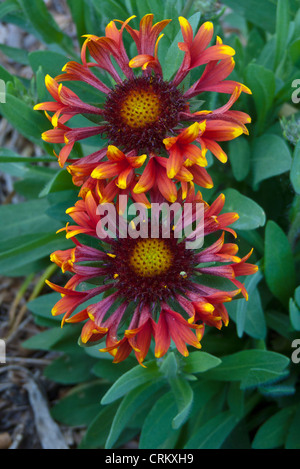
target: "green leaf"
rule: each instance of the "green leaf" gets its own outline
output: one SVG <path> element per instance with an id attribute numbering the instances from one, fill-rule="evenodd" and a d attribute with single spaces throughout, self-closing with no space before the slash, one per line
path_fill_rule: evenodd
<path id="1" fill-rule="evenodd" d="M 53 17 L 47 8 L 43 0 L 36 0 L 33 2 L 29 0 L 17 0 L 22 9 L 24 15 L 29 21 L 32 25 L 34 29 L 43 40 L 45 43 L 50 44 L 54 43 L 64 46 L 72 47 L 72 43 L 71 39 L 62 32 L 56 23 Z"/>
<path id="2" fill-rule="evenodd" d="M 148 1 L 144 3 L 147 3 L 147 12 L 148 14 L 150 10 L 155 16 L 155 20 L 157 21 L 165 19 L 164 13 L 165 3 L 164 3 L 159 0 L 146 0 Z M 141 4 L 141 2 L 137 2 L 137 6 Z"/>
<path id="3" fill-rule="evenodd" d="M 62 318 L 58 316 L 52 316 L 51 311 L 55 303 L 61 299 L 61 294 L 54 292 L 48 294 L 42 295 L 27 303 L 27 308 L 36 316 L 51 320 L 60 323 Z"/>
<path id="4" fill-rule="evenodd" d="M 190 384 L 184 377 L 179 376 L 169 379 L 170 385 L 174 395 L 175 400 L 177 404 L 178 411 L 177 415 L 173 418 L 172 423 L 172 428 L 176 429 L 180 428 L 184 424 L 188 418 L 193 402 L 194 394 Z"/>
<path id="5" fill-rule="evenodd" d="M 67 61 L 67 57 L 64 55 L 57 52 L 46 50 L 38 51 L 34 51 L 29 53 L 28 58 L 29 58 L 29 62 L 35 74 L 41 66 L 45 76 L 47 73 L 52 77 L 54 77 L 59 74 L 60 74 L 63 67 Z"/>
<path id="6" fill-rule="evenodd" d="M 218 408 L 219 404 L 223 407 L 223 396 L 225 387 L 223 383 L 210 380 L 203 379 L 199 379 L 197 383 L 193 385 L 193 389 L 194 395 L 193 405 L 191 411 L 191 416 L 187 423 L 188 434 L 193 434 L 198 427 L 208 420 L 207 416 L 209 413 L 211 407 L 218 412 Z M 218 399 L 216 399 L 216 395 L 218 395 Z M 211 417 L 215 415 L 214 413 Z"/>
<path id="7" fill-rule="evenodd" d="M 46 213 L 49 217 L 64 223 L 66 222 L 70 222 L 70 216 L 65 213 L 67 209 L 75 205 L 75 204 L 78 199 L 78 195 L 77 191 L 73 189 L 69 190 L 60 190 L 56 192 L 48 192 L 47 199 L 49 203 L 49 207 L 46 211 Z"/>
<path id="8" fill-rule="evenodd" d="M 267 382 L 264 386 L 263 384 L 259 386 L 259 393 L 267 398 L 267 399 L 272 398 L 274 399 L 283 397 L 284 396 L 290 396 L 294 395 L 296 391 L 294 385 L 292 384 L 278 383 L 272 384 Z"/>
<path id="9" fill-rule="evenodd" d="M 240 388 L 243 390 L 273 383 L 286 377 L 286 372 L 279 372 L 262 368 L 252 368 L 246 377 L 242 380 Z"/>
<path id="10" fill-rule="evenodd" d="M 216 276 L 209 274 L 202 274 L 198 276 L 197 276 L 195 280 L 197 282 L 203 285 L 207 286 L 211 288 L 215 288 L 219 290 L 228 291 L 232 291 L 232 281 L 224 277 Z"/>
<path id="11" fill-rule="evenodd" d="M 128 392 L 145 383 L 152 380 L 162 378 L 158 368 L 156 360 L 154 360 L 149 362 L 145 363 L 146 368 L 144 368 L 139 365 L 135 367 L 120 377 L 112 386 L 108 391 L 103 398 L 101 402 L 104 405 L 108 404 L 114 401 L 127 394 Z"/>
<path id="12" fill-rule="evenodd" d="M 2 18 L 4 22 L 10 23 L 16 25 L 31 34 L 36 35 L 36 32 L 32 25 L 30 24 L 28 20 L 24 15 L 20 6 L 18 0 L 11 0 L 13 1 L 11 2 L 15 4 L 15 8 L 13 11 L 9 12 Z"/>
<path id="13" fill-rule="evenodd" d="M 105 442 L 108 436 L 111 426 L 114 417 L 118 407 L 118 403 L 114 403 L 101 409 L 100 411 L 90 424 L 79 446 L 79 449 L 85 449 L 104 448 Z"/>
<path id="14" fill-rule="evenodd" d="M 291 169 L 292 160 L 289 148 L 284 140 L 276 135 L 270 134 L 265 134 L 253 140 L 252 160 L 253 184 L 255 189 L 259 183 L 264 180 L 270 178 L 288 171 Z"/>
<path id="15" fill-rule="evenodd" d="M 125 21 L 128 17 L 128 13 L 121 3 L 115 0 L 110 0 L 107 2 L 103 2 L 101 3 L 97 0 L 92 0 L 92 3 L 96 10 L 101 16 L 105 15 L 108 18 L 112 17 L 111 16 L 112 10 L 114 13 L 114 18 L 118 18 L 120 20 Z"/>
<path id="16" fill-rule="evenodd" d="M 253 57 L 258 57 L 265 44 L 265 41 L 262 34 L 261 33 L 257 28 L 253 28 L 253 29 L 245 33 L 248 35 L 246 49 L 245 47 L 246 62 L 252 62 Z"/>
<path id="17" fill-rule="evenodd" d="M 35 166 L 31 167 L 29 165 L 28 169 L 24 175 L 24 178 L 19 180 L 14 183 L 14 188 L 17 193 L 22 195 L 28 200 L 37 198 L 41 190 L 44 186 L 50 180 L 52 176 L 55 172 L 52 168 L 38 167 Z"/>
<path id="18" fill-rule="evenodd" d="M 263 307 L 258 289 L 256 287 L 253 291 L 250 280 L 257 274 L 247 278 L 245 282 L 245 286 L 249 294 L 249 298 L 247 302 L 245 299 L 239 299 L 230 303 L 226 307 L 230 316 L 237 324 L 237 333 L 240 338 L 244 332 L 254 338 L 264 340 L 266 336 L 267 330 Z"/>
<path id="19" fill-rule="evenodd" d="M 262 424 L 258 430 L 256 434 L 252 443 L 252 449 L 272 449 L 281 447 L 285 442 L 288 430 L 292 421 L 294 411 L 294 407 L 288 407 L 282 409 L 273 415 Z"/>
<path id="20" fill-rule="evenodd" d="M 139 449 L 161 449 L 173 447 L 170 443 L 170 439 L 172 440 L 177 439 L 179 430 L 174 430 L 172 427 L 172 422 L 177 413 L 177 408 L 172 391 L 168 392 L 161 397 L 154 405 L 145 420 L 140 436 Z"/>
<path id="21" fill-rule="evenodd" d="M 256 60 L 257 65 L 260 65 L 269 70 L 274 71 L 275 55 L 276 41 L 276 37 L 271 37 L 265 44 Z"/>
<path id="22" fill-rule="evenodd" d="M 92 358 L 83 353 L 76 352 L 75 354 L 65 355 L 56 359 L 49 365 L 44 369 L 44 375 L 50 380 L 64 384 L 74 384 L 83 382 L 87 381 L 91 379 L 91 370 L 92 366 L 95 362 L 95 359 Z"/>
<path id="23" fill-rule="evenodd" d="M 290 360 L 285 356 L 276 352 L 256 349 L 249 350 L 245 350 L 226 356 L 222 357 L 222 363 L 216 368 L 207 372 L 206 377 L 208 379 L 227 381 L 237 381 L 245 379 L 249 374 L 250 370 L 258 368 L 273 372 L 282 372 L 288 365 Z"/>
<path id="24" fill-rule="evenodd" d="M 135 412 L 143 405 L 145 401 L 149 400 L 154 393 L 161 387 L 162 383 L 156 382 L 152 383 L 148 382 L 132 390 L 125 396 L 120 405 L 113 420 L 112 424 L 105 446 L 106 450 L 112 448 L 124 429 L 127 425 Z"/>
<path id="25" fill-rule="evenodd" d="M 291 323 L 293 327 L 296 331 L 300 331 L 300 303 L 299 299 L 300 295 L 300 285 L 295 291 L 295 301 L 291 298 L 290 297 L 289 304 L 289 314 Z"/>
<path id="26" fill-rule="evenodd" d="M 264 240 L 260 233 L 257 233 L 259 232 L 254 230 L 248 231 L 243 230 L 239 232 L 239 235 L 247 242 L 249 246 L 252 246 L 257 254 L 263 255 L 264 251 Z"/>
<path id="27" fill-rule="evenodd" d="M 97 362 L 93 367 L 92 371 L 95 375 L 106 379 L 113 382 L 115 381 L 130 370 L 136 365 L 136 361 L 129 357 L 123 362 L 116 364 L 112 362 L 111 355 L 109 355 L 109 359 L 102 359 L 97 360 Z M 97 351 L 98 355 L 99 357 L 99 351 Z"/>
<path id="28" fill-rule="evenodd" d="M 228 151 L 230 162 L 234 176 L 237 181 L 241 181 L 245 179 L 249 173 L 250 167 L 250 157 L 251 153 L 249 144 L 245 137 L 241 137 L 234 139 L 229 142 L 229 151 Z"/>
<path id="29" fill-rule="evenodd" d="M 161 365 L 160 368 L 161 373 L 168 379 L 173 378 L 175 378 L 178 372 L 178 364 L 174 352 L 169 352 L 165 356 Z"/>
<path id="30" fill-rule="evenodd" d="M 200 379 L 193 387 L 194 395 L 194 401 L 190 418 L 186 424 L 187 433 L 182 444 L 183 447 L 190 437 L 195 434 L 197 430 L 209 420 L 223 411 L 226 403 L 227 390 L 228 386 L 224 386 L 224 383 L 205 379 L 204 380 Z"/>
<path id="31" fill-rule="evenodd" d="M 22 342 L 22 347 L 32 350 L 56 350 L 66 352 L 71 352 L 78 351 L 78 347 L 76 342 L 79 335 L 81 331 L 82 326 L 76 324 L 71 327 L 67 327 L 61 328 L 58 326 L 48 329 L 37 334 Z M 51 314 L 49 310 L 49 315 L 51 318 Z"/>
<path id="32" fill-rule="evenodd" d="M 189 374 L 194 374 L 206 372 L 208 370 L 217 366 L 221 363 L 220 359 L 206 352 L 200 351 L 196 351 L 190 353 L 188 357 L 182 358 L 181 361 L 183 364 L 183 372 Z"/>
<path id="33" fill-rule="evenodd" d="M 0 149 L 1 153 L 7 153 L 6 157 L 5 155 L 0 155 L 0 164 L 5 163 L 19 163 L 28 164 L 33 163 L 44 162 L 42 163 L 54 162 L 54 159 L 50 157 L 27 157 L 15 154 L 15 156 L 9 156 L 10 152 L 9 150 L 5 149 Z M 22 166 L 19 174 L 23 176 L 27 169 Z M 7 172 L 4 169 L 3 172 Z"/>
<path id="34" fill-rule="evenodd" d="M 18 204 L 4 205 L 0 208 L 0 216 L 2 220 L 2 228 L 0 228 L 0 236 L 2 240 L 0 247 L 0 272 L 7 275 L 9 271 L 22 267 L 29 263 L 45 257 L 49 259 L 50 253 L 57 249 L 63 249 L 71 244 L 62 236 L 56 234 L 55 231 L 62 227 L 61 223 L 55 221 L 47 216 L 46 212 L 49 206 L 48 201 L 40 199 Z"/>
<path id="35" fill-rule="evenodd" d="M 244 17 L 249 21 L 257 26 L 262 29 L 271 32 L 275 32 L 276 10 L 275 2 L 271 0 L 264 0 L 263 9 L 262 7 L 261 0 L 223 0 L 223 3 L 233 9 L 237 13 Z"/>
<path id="36" fill-rule="evenodd" d="M 295 291 L 295 293 L 294 297 L 298 307 L 300 307 L 300 287 L 297 287 Z"/>
<path id="37" fill-rule="evenodd" d="M 235 12 L 246 18 L 246 20 L 260 28 L 265 32 L 275 33 L 276 25 L 276 8 L 277 0 L 264 0 L 263 7 L 262 6 L 261 0 L 223 0 L 222 3 L 230 7 Z M 297 12 L 299 8 L 299 4 L 298 0 L 290 0 L 289 3 L 291 16 L 295 17 Z"/>
<path id="38" fill-rule="evenodd" d="M 237 416 L 229 411 L 221 413 L 215 417 L 211 419 L 205 424 L 198 429 L 193 436 L 189 439 L 184 448 L 187 449 L 219 449 L 222 445 L 225 440 L 232 431 L 237 424 L 239 420 Z"/>
<path id="39" fill-rule="evenodd" d="M 285 449 L 300 449 L 299 429 L 300 427 L 300 406 L 298 406 L 298 408 L 293 418 L 289 427 L 287 436 L 285 444 Z"/>
<path id="40" fill-rule="evenodd" d="M 2 44 L 0 44 L 0 51 L 11 59 L 15 62 L 25 65 L 29 65 L 28 57 L 28 53 L 26 50 L 18 48 L 12 47 Z"/>
<path id="41" fill-rule="evenodd" d="M 294 152 L 290 175 L 291 182 L 294 189 L 297 194 L 300 194 L 300 141 L 299 141 L 296 146 Z"/>
<path id="42" fill-rule="evenodd" d="M 53 225 L 53 221 L 45 213 L 45 212 L 49 206 L 48 201 L 44 199 L 42 200 L 34 200 L 17 204 L 3 205 L 0 208 L 0 217 L 2 221 L 0 229 L 0 235 L 1 239 L 16 238 L 25 235 L 32 235 L 35 233 L 40 233 L 49 234 L 60 228 L 62 225 L 57 223 Z"/>
<path id="43" fill-rule="evenodd" d="M 285 55 L 288 38 L 290 21 L 289 14 L 289 0 L 277 0 L 276 23 L 276 41 L 275 64 L 275 68 L 278 67 L 282 59 Z"/>
<path id="44" fill-rule="evenodd" d="M 247 301 L 239 301 L 238 299 L 236 321 L 237 325 L 237 333 L 239 337 L 242 337 L 246 321 L 246 315 L 248 311 L 248 314 L 254 321 L 257 320 L 257 316 L 264 318 L 263 317 L 263 311 L 262 307 L 259 293 L 256 288 L 259 282 L 263 278 L 262 274 L 259 270 L 257 273 L 253 275 L 246 278 L 244 285 L 252 301 L 249 303 L 249 297 Z M 262 328 L 260 338 L 265 338 L 266 332 L 266 328 L 264 323 L 264 327 Z M 251 317 L 251 311 L 249 311 L 249 305 L 254 309 L 256 318 Z M 261 319 L 260 323 L 261 325 L 265 322 Z M 253 308 L 253 303 L 255 303 L 255 307 Z"/>
<path id="45" fill-rule="evenodd" d="M 51 408 L 51 414 L 54 419 L 68 426 L 74 426 L 89 425 L 101 408 L 100 401 L 101 396 L 106 392 L 108 385 L 99 380 L 73 386 L 70 391 Z"/>
<path id="46" fill-rule="evenodd" d="M 242 418 L 244 414 L 245 408 L 245 395 L 244 391 L 240 388 L 240 383 L 236 382 L 232 382 L 229 386 L 227 398 L 230 411 L 235 415 L 240 418 Z"/>
<path id="47" fill-rule="evenodd" d="M 67 0 L 67 3 L 69 8 L 71 12 L 72 18 L 76 26 L 78 40 L 81 42 L 83 40 L 82 36 L 87 33 L 85 23 L 85 5 L 84 0 L 76 0 L 76 3 L 72 0 Z"/>
<path id="48" fill-rule="evenodd" d="M 72 181 L 72 177 L 68 171 L 66 170 L 59 170 L 50 180 L 45 186 L 41 192 L 40 191 L 39 197 L 43 197 L 47 195 L 52 192 L 56 192 L 69 190 L 74 189 L 75 191 L 75 187 Z"/>
<path id="49" fill-rule="evenodd" d="M 52 328 L 35 335 L 31 337 L 22 343 L 22 347 L 32 350 L 51 350 L 62 336 L 64 336 L 67 330 L 66 328 L 60 331 L 56 328 Z"/>
<path id="50" fill-rule="evenodd" d="M 264 339 L 266 334 L 266 326 L 260 297 L 257 286 L 263 277 L 261 269 L 259 269 L 257 273 L 246 278 L 244 285 L 248 293 L 248 302 L 243 298 L 230 303 L 228 310 L 230 317 L 237 323 L 237 333 L 239 337 L 243 336 L 244 331 L 253 337 L 257 338 Z"/>
<path id="51" fill-rule="evenodd" d="M 0 65 L 0 79 L 4 80 L 5 83 L 9 82 L 13 82 L 14 78 L 5 68 Z"/>
<path id="52" fill-rule="evenodd" d="M 279 311 L 273 310 L 269 311 L 266 311 L 266 319 L 268 328 L 275 331 L 280 335 L 284 337 L 290 341 L 292 340 L 292 329 L 288 315 Z"/>
<path id="53" fill-rule="evenodd" d="M 149 13 L 150 10 L 152 14 L 153 12 L 151 7 L 149 10 L 149 4 L 148 0 L 147 0 L 143 2 L 141 2 L 137 1 L 136 4 L 137 11 L 138 13 L 138 17 L 141 18 L 145 15 Z M 152 2 L 152 0 L 149 1 Z"/>
<path id="54" fill-rule="evenodd" d="M 296 285 L 295 274 L 295 268 L 293 254 L 288 239 L 283 231 L 275 222 L 270 220 L 267 224 L 265 235 L 265 263 L 264 268 L 266 281 L 269 288 L 275 297 L 279 299 L 285 306 L 293 294 Z"/>
<path id="55" fill-rule="evenodd" d="M 298 68 L 300 64 L 300 39 L 296 39 L 295 41 L 290 44 L 289 49 L 289 56 L 291 59 L 294 65 L 296 65 Z"/>
<path id="56" fill-rule="evenodd" d="M 55 250 L 67 248 L 71 246 L 70 242 L 62 237 L 55 234 L 37 234 L 33 237 L 32 235 L 26 235 L 18 238 L 13 238 L 3 242 L 1 247 L 4 251 L 0 253 L 0 271 L 1 275 L 9 276 L 11 272 L 24 267 L 34 261 L 45 258 L 49 259 L 50 254 Z"/>
<path id="57" fill-rule="evenodd" d="M 272 105 L 274 99 L 275 93 L 275 77 L 272 71 L 265 68 L 263 66 L 251 63 L 245 68 L 245 83 L 252 91 L 257 113 L 257 123 L 259 131 L 263 130 L 265 123 L 267 114 Z"/>
<path id="58" fill-rule="evenodd" d="M 6 103 L 0 104 L 0 114 L 9 121 L 13 126 L 17 130 L 28 139 L 37 145 L 42 146 L 43 142 L 40 135 L 49 128 L 49 121 L 42 113 L 35 111 L 26 104 L 25 102 L 7 92 L 6 97 Z"/>
<path id="59" fill-rule="evenodd" d="M 266 220 L 266 216 L 264 210 L 253 200 L 243 195 L 235 189 L 228 188 L 224 191 L 225 199 L 224 211 L 229 212 L 238 212 L 239 218 L 234 224 L 234 229 L 241 230 L 252 230 L 264 225 Z"/>
<path id="60" fill-rule="evenodd" d="M 0 18 L 4 17 L 5 16 L 18 10 L 18 5 L 16 1 L 14 0 L 7 0 L 3 2 L 2 2 L 0 6 Z"/>

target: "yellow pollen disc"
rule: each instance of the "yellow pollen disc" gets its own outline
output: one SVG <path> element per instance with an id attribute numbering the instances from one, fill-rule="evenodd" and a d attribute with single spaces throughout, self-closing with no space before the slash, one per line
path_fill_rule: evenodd
<path id="1" fill-rule="evenodd" d="M 129 260 L 130 265 L 137 275 L 144 277 L 153 277 L 164 273 L 171 267 L 173 259 L 173 254 L 171 250 L 164 240 L 160 239 L 151 239 L 147 238 L 138 241 L 131 254 Z"/>
<path id="2" fill-rule="evenodd" d="M 126 96 L 121 105 L 120 114 L 125 124 L 133 128 L 142 128 L 148 125 L 153 123 L 157 120 L 161 113 L 161 107 L 160 103 L 159 96 L 150 89 L 148 90 L 133 90 Z"/>

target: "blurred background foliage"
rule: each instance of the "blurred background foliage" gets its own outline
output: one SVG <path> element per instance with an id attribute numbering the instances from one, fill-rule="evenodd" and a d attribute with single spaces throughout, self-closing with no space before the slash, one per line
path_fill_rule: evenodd
<path id="1" fill-rule="evenodd" d="M 51 407 L 52 417 L 62 425 L 86 428 L 78 448 L 118 448 L 132 440 L 140 448 L 300 448 L 300 364 L 291 361 L 294 339 L 300 339 L 300 210 L 300 6 L 298 0 L 226 0 L 222 1 L 146 0 L 67 0 L 64 4 L 70 16 L 70 24 L 60 23 L 44 0 L 5 0 L 0 5 L 0 17 L 3 28 L 13 25 L 33 39 L 27 47 L 13 46 L 2 36 L 0 75 L 6 86 L 6 101 L 0 104 L 1 126 L 0 171 L 3 185 L 0 212 L 0 276 L 21 281 L 19 296 L 34 282 L 27 306 L 40 332 L 27 339 L 21 346 L 32 351 L 57 352 L 57 356 L 43 371 L 45 377 L 69 391 Z M 240 217 L 235 226 L 242 255 L 254 247 L 253 259 L 261 266 L 259 272 L 245 281 L 250 300 L 236 300 L 229 305 L 230 325 L 221 331 L 207 330 L 202 343 L 203 351 L 192 352 L 185 359 L 172 350 L 164 359 L 150 361 L 144 370 L 132 358 L 113 366 L 110 355 L 98 353 L 98 346 L 84 349 L 76 344 L 81 329 L 73 324 L 60 329 L 60 318 L 51 317 L 50 310 L 59 297 L 43 286 L 46 277 L 60 283 L 62 277 L 48 259 L 52 251 L 71 246 L 63 235 L 55 232 L 69 220 L 64 211 L 77 200 L 78 189 L 74 187 L 67 171 L 58 167 L 52 145 L 42 141 L 41 133 L 49 128 L 49 122 L 41 112 L 32 111 L 35 103 L 49 99 L 43 80 L 48 72 L 54 78 L 68 60 L 78 60 L 84 33 L 103 35 L 106 24 L 116 18 L 123 20 L 134 14 L 133 26 L 137 27 L 141 17 L 150 12 L 154 13 L 156 22 L 166 18 L 172 19 L 158 48 L 165 78 L 171 79 L 182 58 L 176 44 L 182 40 L 177 16 L 192 17 L 194 29 L 206 20 L 213 21 L 215 33 L 236 50 L 236 67 L 230 78 L 248 85 L 253 95 L 242 95 L 234 107 L 250 114 L 249 136 L 243 136 L 223 145 L 230 158 L 226 166 L 209 156 L 209 171 L 214 181 L 214 189 L 201 191 L 207 201 L 222 192 L 226 195 L 226 210 L 239 212 Z M 78 82 L 71 82 L 70 87 L 86 102 L 99 103 L 100 98 L 95 91 Z M 228 97 L 214 93 L 203 93 L 199 105 L 211 109 L 224 105 Z M 75 146 L 73 157 L 91 153 L 99 147 L 99 137 Z M 7 123 L 17 135 L 18 146 L 10 144 L 5 130 Z M 136 54 L 128 34 L 123 36 L 131 58 Z M 199 76 L 199 70 L 193 70 L 191 78 Z"/>

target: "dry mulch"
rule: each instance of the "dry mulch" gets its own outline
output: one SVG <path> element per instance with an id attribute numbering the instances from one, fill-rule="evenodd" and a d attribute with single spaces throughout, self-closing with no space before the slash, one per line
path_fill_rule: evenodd
<path id="1" fill-rule="evenodd" d="M 0 364 L 0 449 L 59 449 L 76 448 L 83 436 L 85 428 L 74 428 L 66 427 L 53 421 L 49 410 L 70 388 L 48 380 L 43 374 L 43 370 L 52 360 L 58 356 L 58 352 L 51 352 L 35 350 L 29 350 L 22 347 L 23 341 L 35 335 L 44 329 L 34 323 L 33 317 L 26 307 L 26 302 L 30 296 L 30 291 L 34 284 L 20 297 L 18 293 L 23 279 L 1 277 L 0 282 L 0 337 L 5 339 L 6 347 L 6 363 Z"/>
<path id="2" fill-rule="evenodd" d="M 44 367 L 52 361 L 58 354 L 52 352 L 28 350 L 22 347 L 22 342 L 40 332 L 42 328 L 36 325 L 31 314 L 25 307 L 37 279 L 33 280 L 23 295 L 19 294 L 25 278 L 14 278 L 0 277 L 0 338 L 6 341 L 6 363 L 0 363 L 0 449 L 17 449 L 76 448 L 86 430 L 82 428 L 71 428 L 60 425 L 51 418 L 49 408 L 67 392 L 69 388 L 50 381 L 43 374 Z M 5 147 L 25 157 L 41 155 L 41 149 L 27 140 L 14 129 L 12 125 L 0 116 L 0 147 Z M 28 51 L 40 50 L 45 47 L 33 36 L 14 25 L 1 23 L 0 28 L 0 42 L 8 46 L 22 48 Z M 75 40 L 76 32 L 65 0 L 46 0 L 46 4 L 60 28 Z M 0 205 L 22 202 L 22 197 L 15 193 L 13 186 L 15 177 L 0 172 Z M 0 52 L 0 64 L 11 73 L 29 79 L 33 76 L 31 67 L 16 63 Z"/>

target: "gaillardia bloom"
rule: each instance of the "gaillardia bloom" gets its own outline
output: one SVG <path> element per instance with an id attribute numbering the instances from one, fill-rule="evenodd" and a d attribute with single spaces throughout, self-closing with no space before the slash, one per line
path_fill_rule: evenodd
<path id="1" fill-rule="evenodd" d="M 225 232 L 232 237 L 237 236 L 230 226 L 239 216 L 235 213 L 221 213 L 225 199 L 222 194 L 210 205 L 203 201 L 201 193 L 196 194 L 192 184 L 184 202 L 180 192 L 175 206 L 183 210 L 177 218 L 171 209 L 174 204 L 165 203 L 169 217 L 156 216 L 152 219 L 155 204 L 151 203 L 151 218 L 147 216 L 129 221 L 123 218 L 115 223 L 115 236 L 103 236 L 107 219 L 101 212 L 100 198 L 97 191 L 88 191 L 67 212 L 75 223 L 66 225 L 66 237 L 74 241 L 74 247 L 63 251 L 55 251 L 50 259 L 71 275 L 64 288 L 47 281 L 49 286 L 63 295 L 51 311 L 53 315 L 63 314 L 62 324 L 84 322 L 80 339 L 83 344 L 94 344 L 106 340 L 105 346 L 99 350 L 110 352 L 116 363 L 122 361 L 133 351 L 139 363 L 142 364 L 148 352 L 153 336 L 155 341 L 154 355 L 162 358 L 173 342 L 181 354 L 188 356 L 187 345 L 200 348 L 205 325 L 218 328 L 229 323 L 225 304 L 241 293 L 247 299 L 245 287 L 237 277 L 251 275 L 257 271 L 257 265 L 246 263 L 251 253 L 241 258 L 237 256 L 238 247 L 235 243 L 225 242 Z M 227 285 L 224 290 L 213 287 L 211 280 L 217 277 L 222 278 Z M 201 233 L 203 243 L 192 248 L 188 243 L 197 241 Z M 198 207 L 202 208 L 200 219 L 198 215 Z M 107 204 L 108 208 L 114 209 L 114 204 Z"/>
<path id="2" fill-rule="evenodd" d="M 61 166 L 66 163 L 75 143 L 93 136 L 99 136 L 99 148 L 91 154 L 72 161 L 68 169 L 72 175 L 74 183 L 92 190 L 98 179 L 108 178 L 112 168 L 107 163 L 109 148 L 114 147 L 124 155 L 123 166 L 132 166 L 133 170 L 122 182 L 122 189 L 127 189 L 131 184 L 133 193 L 142 193 L 149 182 L 142 179 L 138 186 L 132 186 L 134 178 L 139 178 L 151 158 L 158 156 L 167 158 L 167 164 L 160 169 L 174 182 L 186 182 L 192 180 L 203 187 L 212 187 L 212 182 L 205 169 L 207 162 L 205 156 L 208 149 L 222 162 L 226 162 L 227 156 L 218 142 L 230 140 L 248 132 L 245 124 L 250 123 L 250 117 L 243 112 L 230 109 L 242 92 L 250 93 L 249 89 L 241 83 L 226 79 L 234 67 L 234 50 L 217 37 L 215 45 L 210 45 L 213 38 L 213 26 L 211 22 L 204 23 L 195 35 L 189 22 L 183 17 L 179 18 L 183 41 L 177 44 L 182 53 L 182 61 L 177 71 L 168 79 L 164 78 L 163 64 L 159 59 L 159 43 L 163 36 L 162 31 L 171 20 L 163 20 L 153 25 L 153 14 L 148 14 L 141 19 L 138 31 L 129 25 L 134 16 L 124 22 L 116 20 L 109 23 L 103 37 L 87 35 L 81 50 L 81 63 L 71 61 L 64 66 L 63 73 L 54 79 L 47 74 L 46 86 L 54 100 L 35 105 L 35 110 L 44 110 L 54 128 L 47 131 L 42 136 L 45 141 L 64 145 L 59 152 L 58 159 Z M 226 104 L 214 110 L 199 110 L 199 103 L 193 99 L 205 92 L 229 93 L 230 97 Z M 61 82 L 78 81 L 89 85 L 100 99 L 96 102 L 87 103 Z M 125 48 L 123 38 L 125 32 L 130 35 L 136 46 L 137 55 L 130 59 Z M 183 81 L 196 67 L 202 67 L 200 77 L 185 91 Z M 84 127 L 73 127 L 72 118 L 79 115 L 91 124 Z M 140 166 L 131 165 L 132 152 L 135 157 L 145 156 Z M 102 145 L 100 137 L 107 139 L 107 145 Z M 105 74 L 109 75 L 109 80 L 105 79 Z M 115 24 L 120 23 L 120 30 Z"/>

